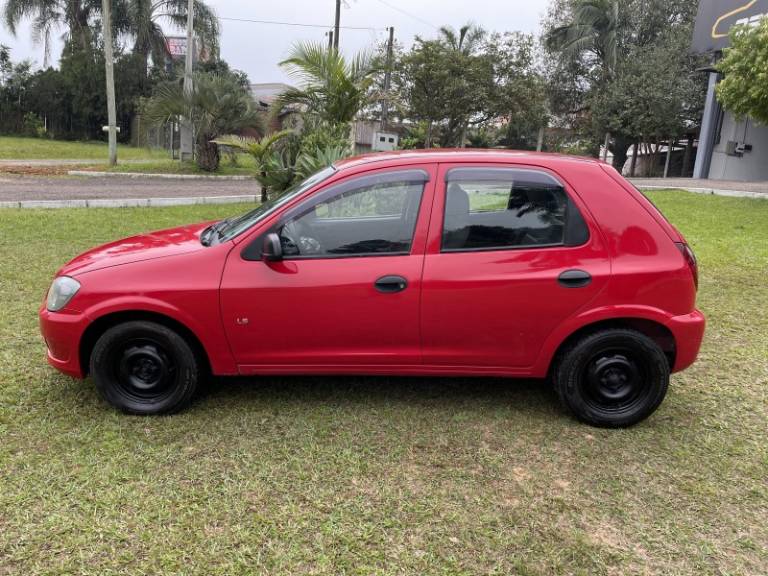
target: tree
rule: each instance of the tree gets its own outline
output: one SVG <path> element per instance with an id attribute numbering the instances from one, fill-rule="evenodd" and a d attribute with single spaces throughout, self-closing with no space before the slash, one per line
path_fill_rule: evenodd
<path id="1" fill-rule="evenodd" d="M 154 95 L 148 102 L 145 111 L 147 120 L 159 126 L 176 117 L 186 117 L 192 125 L 195 138 L 196 161 L 199 167 L 206 171 L 214 171 L 218 169 L 220 158 L 218 147 L 213 141 L 220 136 L 257 124 L 257 118 L 255 104 L 249 92 L 241 86 L 235 77 L 215 75 L 197 72 L 194 76 L 193 89 L 187 92 L 179 81 L 168 82 L 159 86 Z"/>
<path id="2" fill-rule="evenodd" d="M 493 62 L 484 54 L 477 54 L 477 44 L 480 31 L 466 25 L 458 35 L 445 28 L 438 39 L 428 40 L 417 37 L 412 49 L 397 62 L 398 73 L 394 77 L 395 85 L 403 95 L 408 115 L 412 120 L 426 123 L 424 147 L 429 148 L 436 138 L 442 147 L 463 146 L 467 130 L 473 125 L 479 124 L 489 119 L 486 113 L 494 86 Z"/>
<path id="3" fill-rule="evenodd" d="M 488 115 L 493 118 L 495 124 L 501 124 L 500 137 L 495 144 L 510 148 L 521 149 L 534 149 L 537 144 L 539 130 L 547 125 L 549 113 L 547 105 L 546 84 L 542 73 L 538 66 L 535 40 L 532 35 L 520 33 L 492 34 L 485 47 L 485 53 L 492 64 L 494 80 L 490 95 Z"/>
<path id="4" fill-rule="evenodd" d="M 485 30 L 471 23 L 467 23 L 460 28 L 458 32 L 448 26 L 443 26 L 439 28 L 439 32 L 440 40 L 452 50 L 467 56 L 474 54 L 481 46 L 483 40 L 486 34 Z"/>
<path id="5" fill-rule="evenodd" d="M 698 57 L 689 57 L 686 39 L 690 38 L 694 16 L 698 5 L 695 0 L 556 0 L 544 26 L 548 60 L 550 107 L 562 116 L 570 117 L 570 124 L 592 143 L 595 151 L 605 132 L 611 131 L 614 166 L 621 170 L 631 143 L 665 132 L 664 138 L 673 137 L 682 123 L 691 132 L 699 121 L 690 122 L 691 116 L 700 118 L 702 100 L 691 93 L 690 88 L 698 89 L 701 85 L 693 73 L 700 64 Z M 643 112 L 642 122 L 627 110 L 639 112 L 651 101 L 666 102 L 664 110 L 657 110 L 655 119 Z M 667 113 L 670 109 L 680 114 L 672 120 Z M 637 74 L 643 74 L 647 82 L 639 84 Z M 648 57 L 655 61 L 656 73 L 648 63 Z M 656 122 L 663 116 L 667 119 L 663 124 Z M 676 56 L 670 45 L 681 53 Z M 671 104 L 669 98 L 672 94 L 676 99 Z M 649 95 L 651 85 L 655 93 Z"/>
<path id="6" fill-rule="evenodd" d="M 278 97 L 274 105 L 275 110 L 280 110 L 288 106 L 303 107 L 305 113 L 331 125 L 348 125 L 371 99 L 369 88 L 373 80 L 374 71 L 371 56 L 365 52 L 358 53 L 349 62 L 342 54 L 319 43 L 306 42 L 294 44 L 288 58 L 280 63 L 292 77 L 300 81 L 301 87 L 289 89 Z"/>
<path id="7" fill-rule="evenodd" d="M 166 36 L 160 23 L 164 21 L 179 30 L 183 30 L 186 26 L 188 0 L 117 0 L 117 11 L 119 15 L 116 24 L 121 32 L 134 40 L 133 51 L 144 61 L 144 73 L 146 77 L 148 61 L 150 54 L 156 64 L 162 63 L 167 55 Z M 202 44 L 201 49 L 214 57 L 218 56 L 220 27 L 218 19 L 212 9 L 203 0 L 195 0 L 194 9 L 194 30 Z"/>
<path id="8" fill-rule="evenodd" d="M 731 32 L 731 47 L 724 50 L 724 58 L 717 64 L 718 71 L 725 75 L 716 88 L 718 99 L 724 107 L 740 117 L 748 116 L 763 124 L 768 124 L 768 19 L 763 19 L 760 25 L 754 27 L 742 26 L 734 28 Z"/>
<path id="9" fill-rule="evenodd" d="M 262 180 L 261 201 L 265 203 L 268 199 L 267 190 L 267 184 L 263 183 L 267 176 L 267 161 L 272 153 L 275 146 L 280 140 L 289 136 L 293 132 L 286 130 L 267 135 L 259 139 L 254 138 L 250 138 L 234 135 L 228 135 L 213 141 L 216 145 L 223 146 L 237 149 L 247 153 L 253 157 L 256 165 L 256 170 Z"/>
<path id="10" fill-rule="evenodd" d="M 618 0 L 580 0 L 573 5 L 571 14 L 566 23 L 554 27 L 547 32 L 545 40 L 550 48 L 560 52 L 567 57 L 581 56 L 585 51 L 593 56 L 602 70 L 604 78 L 608 79 L 615 71 L 619 58 L 619 38 L 622 28 L 625 24 L 620 17 L 620 9 Z"/>
<path id="11" fill-rule="evenodd" d="M 75 41 L 71 46 L 77 46 L 80 50 L 87 51 L 91 49 L 93 38 L 92 19 L 100 13 L 101 7 L 101 0 L 6 0 L 3 15 L 5 22 L 11 33 L 15 35 L 17 26 L 21 20 L 28 18 L 32 20 L 33 39 L 44 44 L 45 64 L 50 52 L 50 39 L 52 31 L 61 26 L 65 26 L 68 32 L 64 40 Z"/>

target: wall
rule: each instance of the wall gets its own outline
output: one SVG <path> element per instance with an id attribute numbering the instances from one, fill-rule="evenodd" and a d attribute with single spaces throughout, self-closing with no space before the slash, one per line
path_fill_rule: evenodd
<path id="1" fill-rule="evenodd" d="M 768 180 L 768 127 L 756 125 L 754 121 L 749 119 L 738 121 L 727 111 L 723 116 L 719 142 L 715 144 L 712 155 L 709 173 L 709 178 L 718 180 L 759 181 Z M 742 157 L 726 155 L 726 148 L 729 140 L 751 144 L 753 148 L 751 152 L 745 152 Z"/>

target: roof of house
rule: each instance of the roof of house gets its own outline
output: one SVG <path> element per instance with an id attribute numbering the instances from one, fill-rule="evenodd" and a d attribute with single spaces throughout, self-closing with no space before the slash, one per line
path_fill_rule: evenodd
<path id="1" fill-rule="evenodd" d="M 268 106 L 282 93 L 292 87 L 289 85 L 282 83 L 256 83 L 250 85 L 250 90 L 254 99 L 261 104 Z"/>

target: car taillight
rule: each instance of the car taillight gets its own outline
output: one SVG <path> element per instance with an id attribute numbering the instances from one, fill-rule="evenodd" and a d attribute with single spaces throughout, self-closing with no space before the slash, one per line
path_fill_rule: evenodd
<path id="1" fill-rule="evenodd" d="M 682 254 L 692 273 L 696 289 L 698 289 L 698 270 L 697 261 L 694 253 L 688 244 L 684 242 L 675 242 L 676 245 Z"/>

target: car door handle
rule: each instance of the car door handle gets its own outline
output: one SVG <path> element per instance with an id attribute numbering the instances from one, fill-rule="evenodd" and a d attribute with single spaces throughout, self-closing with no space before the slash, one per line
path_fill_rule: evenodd
<path id="1" fill-rule="evenodd" d="M 376 280 L 374 284 L 376 290 L 382 293 L 395 293 L 400 292 L 406 289 L 408 285 L 407 281 L 404 277 L 396 275 L 387 275 Z"/>
<path id="2" fill-rule="evenodd" d="M 590 284 L 592 277 L 588 272 L 577 269 L 571 269 L 563 272 L 558 276 L 558 281 L 563 287 L 572 288 L 584 287 Z"/>

